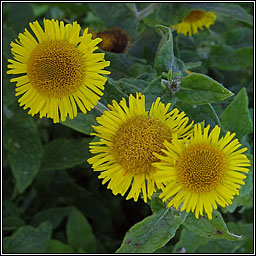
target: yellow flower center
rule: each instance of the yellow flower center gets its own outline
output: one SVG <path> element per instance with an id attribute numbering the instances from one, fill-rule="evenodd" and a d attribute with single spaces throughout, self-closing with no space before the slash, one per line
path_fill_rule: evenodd
<path id="1" fill-rule="evenodd" d="M 73 45 L 65 41 L 51 41 L 45 42 L 39 44 L 30 55 L 27 66 L 27 72 L 29 81 L 36 90 L 40 93 L 47 96 L 58 97 L 63 96 L 67 96 L 71 94 L 77 90 L 82 84 L 84 79 L 85 71 L 85 62 L 83 54 Z"/>
<path id="2" fill-rule="evenodd" d="M 136 116 L 126 121 L 118 130 L 113 139 L 113 151 L 116 162 L 120 164 L 124 169 L 127 173 L 135 175 L 153 172 L 156 170 L 151 164 L 154 162 L 160 161 L 151 153 L 155 152 L 161 154 L 161 149 L 163 148 L 163 144 L 164 140 L 171 141 L 172 134 L 170 128 L 166 124 L 159 120 L 148 116 Z"/>
<path id="3" fill-rule="evenodd" d="M 215 188 L 219 184 L 222 179 L 225 172 L 226 166 L 226 162 L 225 158 L 223 154 L 219 149 L 212 145 L 206 144 L 198 144 L 192 146 L 188 148 L 182 153 L 180 157 L 176 162 L 176 168 L 179 182 L 185 187 L 194 192 L 208 192 Z"/>
<path id="4" fill-rule="evenodd" d="M 206 14 L 206 12 L 198 10 L 194 10 L 190 12 L 188 16 L 183 20 L 190 23 L 196 22 L 204 18 Z"/>

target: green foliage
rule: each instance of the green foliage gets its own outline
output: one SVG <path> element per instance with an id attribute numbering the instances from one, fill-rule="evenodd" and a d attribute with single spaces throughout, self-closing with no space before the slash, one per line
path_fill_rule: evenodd
<path id="1" fill-rule="evenodd" d="M 9 3 L 3 3 L 3 99 L 3 171 L 3 252 L 11 254 L 20 253 L 24 254 L 107 253 L 215 253 L 253 253 L 253 151 L 253 109 L 254 105 L 253 48 L 253 3 L 247 3 L 118 3 L 63 3 L 59 2 L 29 3 Z M 164 104 L 171 103 L 170 110 L 176 107 L 196 123 L 221 127 L 223 137 L 227 131 L 234 132 L 242 145 L 249 150 L 245 152 L 251 164 L 245 183 L 234 198 L 231 205 L 225 208 L 219 207 L 213 213 L 213 220 L 208 220 L 206 215 L 196 219 L 193 213 L 182 212 L 166 206 L 159 197 L 160 191 L 154 193 L 147 205 L 140 199 L 136 203 L 121 196 L 114 196 L 106 184 L 102 185 L 97 172 L 93 172 L 87 161 L 91 156 L 89 149 L 89 142 L 94 141 L 92 125 L 97 125 L 97 117 L 107 110 L 113 100 L 119 101 L 141 91 L 145 95 L 147 111 L 158 96 Z M 78 116 L 55 125 L 50 119 L 29 116 L 18 104 L 15 94 L 15 84 L 9 80 L 16 76 L 6 75 L 8 60 L 13 58 L 9 45 L 26 28 L 32 33 L 28 23 L 37 20 L 42 25 L 45 18 L 62 20 L 66 23 L 78 22 L 82 28 L 97 32 L 114 27 L 121 28 L 129 37 L 129 44 L 124 53 L 112 53 L 98 49 L 112 65 L 106 69 L 112 71 L 105 85 L 104 94 L 94 109 L 85 115 L 78 109 Z M 170 26 L 180 23 L 192 9 L 214 12 L 217 18 L 213 25 L 191 37 L 180 34 Z"/>
<path id="2" fill-rule="evenodd" d="M 176 105 L 179 109 L 185 112 L 188 116 L 190 118 L 196 122 L 203 122 L 203 121 L 207 124 L 211 125 L 211 127 L 214 127 L 216 125 L 221 126 L 219 118 L 211 104 L 195 105 L 192 106 L 189 104 L 182 102 L 179 101 Z"/>
<path id="3" fill-rule="evenodd" d="M 57 240 L 51 239 L 48 243 L 47 247 L 45 251 L 45 253 L 53 254 L 62 253 L 72 253 L 76 252 L 72 249 L 73 248 Z"/>
<path id="4" fill-rule="evenodd" d="M 94 252 L 96 248 L 96 243 L 94 235 L 92 232 L 90 225 L 81 212 L 79 211 L 75 208 L 73 208 L 70 212 L 69 214 L 66 228 L 67 236 L 68 243 L 77 251 L 78 249 L 82 249 L 86 252 Z"/>
<path id="5" fill-rule="evenodd" d="M 172 24 L 172 25 L 180 23 L 185 17 L 189 14 L 190 10 L 189 6 L 182 4 L 171 3 L 167 5 L 162 3 L 162 4 L 159 5 L 158 14 L 158 18 L 160 22 L 160 24 L 168 25 Z"/>
<path id="6" fill-rule="evenodd" d="M 88 158 L 89 154 L 88 149 L 88 143 L 90 140 L 89 138 L 85 138 L 81 140 L 69 139 L 57 139 L 45 144 L 44 149 L 44 154 L 42 158 L 41 169 L 53 170 L 64 169 L 70 168 L 77 165 L 85 162 L 84 158 Z"/>
<path id="7" fill-rule="evenodd" d="M 87 113 L 89 114 L 85 115 L 82 113 L 77 113 L 77 117 L 75 119 L 71 120 L 67 120 L 64 122 L 62 122 L 62 124 L 75 130 L 86 135 L 91 135 L 89 134 L 93 132 L 92 124 L 93 125 L 97 124 L 93 118 L 92 113 Z"/>
<path id="8" fill-rule="evenodd" d="M 252 120 L 251 120 L 248 108 L 248 101 L 247 94 L 245 88 L 242 88 L 229 105 L 222 113 L 221 118 L 221 123 L 223 128 L 230 131 L 231 132 L 235 132 L 238 138 L 240 139 L 244 136 L 250 134 L 253 130 Z"/>
<path id="9" fill-rule="evenodd" d="M 136 224 L 127 232 L 122 244 L 120 248 L 115 252 L 120 253 L 152 253 L 157 249 L 163 246 L 174 236 L 176 231 L 179 227 L 184 221 L 186 217 L 187 213 L 180 213 L 175 210 L 162 208 L 162 209 L 153 214 L 153 215 L 146 218 L 142 221 Z"/>
<path id="10" fill-rule="evenodd" d="M 171 68 L 173 72 L 179 71 L 181 72 L 185 70 L 185 67 L 182 61 L 177 59 L 174 55 L 173 48 L 173 38 L 172 33 L 170 28 L 161 25 L 157 25 L 156 28 L 156 32 L 160 34 L 162 37 L 162 41 L 160 42 L 160 46 L 161 46 L 156 56 L 155 64 L 155 68 L 156 72 L 159 76 L 162 72 L 168 72 Z"/>
<path id="11" fill-rule="evenodd" d="M 15 113 L 11 112 L 10 113 L 9 119 L 7 119 L 4 126 L 5 130 L 4 142 L 4 146 L 8 153 L 8 159 L 10 163 L 15 180 L 15 184 L 18 192 L 21 193 L 29 186 L 38 172 L 40 167 L 40 162 L 42 154 L 42 148 L 37 127 L 33 119 L 21 110 L 20 110 Z"/>
<path id="12" fill-rule="evenodd" d="M 244 47 L 236 49 L 233 50 L 230 46 L 220 45 L 213 45 L 211 47 L 209 60 L 210 64 L 207 64 L 213 67 L 215 67 L 221 70 L 230 71 L 237 71 L 241 69 L 242 68 L 251 67 L 253 63 L 253 48 L 251 47 Z"/>
<path id="13" fill-rule="evenodd" d="M 118 25 L 118 27 L 123 29 L 129 33 L 131 37 L 136 37 L 138 24 L 138 20 L 136 20 L 133 14 L 130 10 L 126 4 L 120 3 L 90 3 L 90 6 L 93 10 L 104 22 L 107 27 L 113 27 Z"/>
<path id="14" fill-rule="evenodd" d="M 4 253 L 28 253 L 26 252 L 35 253 L 43 253 L 51 236 L 52 229 L 50 223 L 48 222 L 44 222 L 37 228 L 36 228 L 29 226 L 24 226 L 19 228 L 12 236 L 4 238 L 3 245 L 4 243 L 4 245 L 3 249 Z"/>
<path id="15" fill-rule="evenodd" d="M 27 3 L 12 3 L 11 5 L 7 5 L 8 11 L 7 19 L 6 21 L 10 27 L 14 29 L 16 33 L 23 33 L 25 28 L 30 21 L 34 19 L 34 15 L 33 10 L 31 5 Z"/>
<path id="16" fill-rule="evenodd" d="M 218 211 L 214 211 L 213 213 L 212 220 L 210 220 L 206 217 L 204 216 L 200 216 L 197 220 L 194 215 L 195 214 L 189 214 L 186 219 L 186 222 L 183 224 L 189 229 L 200 236 L 206 237 L 214 239 L 219 239 L 221 238 L 231 240 L 233 241 L 241 239 L 241 237 L 237 235 L 233 234 L 229 232 L 223 219 L 221 215 Z"/>
<path id="17" fill-rule="evenodd" d="M 252 253 L 253 250 L 251 241 L 252 237 L 252 224 L 245 224 L 241 223 L 227 222 L 227 227 L 235 232 L 242 234 L 242 239 L 234 241 L 220 238 L 216 240 L 217 239 L 212 239 L 207 237 L 203 237 L 191 232 L 188 228 L 184 227 L 181 233 L 179 242 L 175 246 L 172 253 L 178 253 L 182 249 L 187 253 L 205 253 L 209 252 L 217 254 L 218 253 L 237 253 L 241 252 L 246 253 Z"/>
<path id="18" fill-rule="evenodd" d="M 253 226 L 252 224 L 242 223 L 241 222 L 237 223 L 232 222 L 228 222 L 227 227 L 233 230 L 238 233 L 239 232 L 243 237 L 243 239 L 236 241 L 225 240 L 221 239 L 215 240 L 209 240 L 205 245 L 200 247 L 197 249 L 197 253 L 205 253 L 209 251 L 209 250 L 213 253 L 253 253 L 253 245 L 252 240 Z"/>
<path id="19" fill-rule="evenodd" d="M 216 81 L 205 75 L 194 73 L 196 74 L 191 74 L 181 79 L 180 88 L 180 89 L 176 95 L 180 101 L 190 104 L 193 104 L 198 105 L 220 101 L 228 97 L 232 96 L 232 93 Z"/>
<path id="20" fill-rule="evenodd" d="M 49 208 L 45 210 L 43 210 L 34 215 L 32 221 L 33 225 L 37 226 L 38 224 L 48 220 L 51 224 L 53 228 L 57 228 L 63 220 L 66 216 L 67 217 L 70 211 L 70 207 L 57 207 L 53 208 Z"/>
<path id="21" fill-rule="evenodd" d="M 223 15 L 230 19 L 233 19 L 245 22 L 252 25 L 253 23 L 253 19 L 252 15 L 248 14 L 241 6 L 233 4 L 223 3 L 192 3 L 194 4 L 189 4 L 190 7 L 194 9 L 198 9 L 202 10 L 209 11 L 222 15 Z"/>

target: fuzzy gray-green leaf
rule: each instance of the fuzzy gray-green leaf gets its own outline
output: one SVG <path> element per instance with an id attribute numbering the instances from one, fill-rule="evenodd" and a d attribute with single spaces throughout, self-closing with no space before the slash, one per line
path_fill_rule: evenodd
<path id="1" fill-rule="evenodd" d="M 184 221 L 186 217 L 187 213 L 181 213 L 178 211 L 168 208 L 169 209 L 164 208 L 156 212 L 152 215 L 146 218 L 142 221 L 136 224 L 127 232 L 120 248 L 115 253 L 151 253 L 160 248 L 164 246 L 171 238 L 175 236 L 176 231 L 179 227 Z"/>
<path id="2" fill-rule="evenodd" d="M 176 94 L 179 100 L 185 103 L 198 105 L 216 102 L 220 101 L 233 95 L 233 93 L 231 92 L 218 82 L 207 76 L 202 74 L 193 73 L 181 79 L 180 90 Z"/>

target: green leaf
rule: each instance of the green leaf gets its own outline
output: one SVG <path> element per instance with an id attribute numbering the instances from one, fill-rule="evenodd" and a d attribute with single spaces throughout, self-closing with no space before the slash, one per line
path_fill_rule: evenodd
<path id="1" fill-rule="evenodd" d="M 134 225 L 126 234 L 123 241 L 121 247 L 115 253 L 152 253 L 157 249 L 163 247 L 169 240 L 175 236 L 176 231 L 179 227 L 184 221 L 186 217 L 187 213 L 181 213 L 178 211 L 169 208 L 167 209 L 165 208 L 144 219 L 144 220 Z"/>
<path id="2" fill-rule="evenodd" d="M 54 170 L 71 168 L 79 164 L 85 163 L 89 155 L 89 148 L 88 144 L 91 139 L 89 138 L 85 138 L 77 140 L 73 139 L 57 139 L 52 141 L 48 143 L 44 146 L 44 155 L 43 155 L 41 168 L 46 169 L 50 169 Z"/>
<path id="3" fill-rule="evenodd" d="M 12 58 L 11 49 L 10 45 L 11 41 L 14 41 L 16 34 L 13 28 L 5 25 L 3 27 L 3 35 L 4 33 L 3 42 L 3 55 L 2 72 L 3 76 L 2 80 L 2 84 L 3 102 L 5 108 L 5 106 L 9 106 L 12 104 L 17 101 L 17 97 L 15 97 L 15 85 L 14 83 L 10 83 L 10 78 L 11 80 L 12 76 L 7 74 L 6 73 L 8 69 L 7 67 L 8 63 L 8 59 Z"/>
<path id="4" fill-rule="evenodd" d="M 207 11 L 210 11 L 215 13 L 220 14 L 227 17 L 228 19 L 232 19 L 242 21 L 247 23 L 253 25 L 253 19 L 252 15 L 248 14 L 241 6 L 230 3 L 190 3 L 192 4 L 187 4 L 194 9 L 199 9 Z"/>
<path id="5" fill-rule="evenodd" d="M 241 253 L 244 254 L 248 253 L 253 253 L 253 245 L 254 247 L 253 238 L 253 224 L 249 224 L 235 221 L 237 222 L 229 222 L 228 221 L 227 226 L 230 230 L 234 230 L 234 232 L 239 232 L 243 237 L 243 239 L 235 241 L 232 241 L 223 239 L 213 240 L 209 240 L 209 242 L 204 245 L 200 246 L 196 251 L 196 253 L 201 253 L 206 254 L 204 253 L 221 254 L 228 254 L 233 253 L 237 254 Z M 198 237 L 198 241 L 203 237 Z"/>
<path id="6" fill-rule="evenodd" d="M 241 236 L 236 235 L 229 232 L 223 219 L 221 214 L 218 211 L 214 210 L 213 213 L 212 220 L 210 220 L 206 217 L 202 216 L 198 219 L 197 220 L 193 213 L 191 213 L 187 216 L 186 221 L 184 224 L 188 229 L 197 234 L 200 236 L 206 237 L 214 239 L 225 239 L 234 241 L 237 240 L 241 239 Z"/>
<path id="7" fill-rule="evenodd" d="M 3 229 L 4 231 L 9 230 L 15 230 L 20 227 L 25 225 L 24 221 L 17 216 L 5 216 L 7 217 L 3 217 Z"/>
<path id="8" fill-rule="evenodd" d="M 236 49 L 232 49 L 230 46 L 222 45 L 212 45 L 211 48 L 209 55 L 208 61 L 208 65 L 211 67 L 215 67 L 221 70 L 230 71 L 238 71 L 245 68 L 252 67 L 253 63 L 253 48 L 251 47 L 245 47 Z"/>
<path id="9" fill-rule="evenodd" d="M 108 104 L 112 104 L 112 101 L 115 100 L 118 102 L 124 97 L 124 98 L 128 99 L 128 95 L 125 94 L 119 87 L 117 82 L 111 78 L 109 78 L 106 84 L 106 90 L 105 88 L 104 94 L 101 99 L 101 101 L 106 107 Z"/>
<path id="10" fill-rule="evenodd" d="M 166 204 L 162 202 L 162 201 L 159 197 L 160 192 L 159 194 L 159 192 L 155 192 L 152 197 L 151 201 L 150 202 L 150 206 L 153 213 L 154 213 L 163 209 L 166 209 Z"/>
<path id="11" fill-rule="evenodd" d="M 3 252 L 6 253 L 23 253 L 27 254 L 32 253 L 44 253 L 51 235 L 52 229 L 51 224 L 48 222 L 43 222 L 39 227 L 35 228 L 31 226 L 24 226 L 18 229 L 13 235 L 9 237 L 5 237 L 3 241 Z"/>
<path id="12" fill-rule="evenodd" d="M 131 68 L 131 72 L 130 72 L 132 77 L 138 77 L 142 75 L 142 74 L 149 73 L 153 73 L 153 69 L 151 65 L 147 65 L 139 63 L 135 63 Z"/>
<path id="13" fill-rule="evenodd" d="M 124 78 L 117 81 L 115 81 L 112 79 L 109 80 L 109 81 L 113 87 L 114 86 L 118 88 L 128 96 L 130 94 L 134 94 L 134 96 L 136 92 L 142 92 L 147 86 L 148 84 L 149 83 L 141 79 L 134 78 L 130 77 L 132 78 Z"/>
<path id="14" fill-rule="evenodd" d="M 181 79 L 180 90 L 176 94 L 179 100 L 185 103 L 198 105 L 216 102 L 220 101 L 233 95 L 234 94 L 224 87 L 219 83 L 211 78 L 205 75 L 196 73 L 193 73 Z"/>
<path id="15" fill-rule="evenodd" d="M 59 253 L 57 254 L 63 253 L 61 254 L 68 253 L 75 253 L 75 252 L 71 246 L 70 248 L 70 246 L 63 243 L 58 240 L 53 239 L 49 239 L 51 240 L 49 241 L 47 247 L 45 251 L 45 253 L 54 254 Z"/>
<path id="16" fill-rule="evenodd" d="M 37 127 L 33 119 L 20 109 L 18 109 L 17 113 L 12 113 L 11 119 L 7 120 L 5 128 L 4 145 L 8 152 L 8 157 L 12 170 L 15 180 L 15 184 L 19 193 L 25 192 L 25 190 L 31 183 L 38 172 L 39 171 L 42 153 L 43 153 L 40 139 Z"/>
<path id="17" fill-rule="evenodd" d="M 185 253 L 194 253 L 196 252 L 198 248 L 205 245 L 210 239 L 211 238 L 199 236 L 195 233 L 190 230 L 184 226 L 183 227 L 180 236 L 179 240 L 175 245 L 173 251 L 173 253 L 178 253 L 183 249 L 184 252 L 185 250 Z"/>
<path id="18" fill-rule="evenodd" d="M 173 96 L 171 94 L 168 88 L 162 88 L 161 85 L 162 76 L 159 76 L 154 79 L 148 85 L 143 91 L 142 93 L 145 95 L 146 101 L 146 109 L 149 110 L 152 104 L 156 99 L 157 97 L 161 97 L 161 102 L 165 103 L 165 104 L 170 102 L 172 104 L 170 108 L 170 111 L 174 106 L 175 104 L 177 99 Z"/>
<path id="19" fill-rule="evenodd" d="M 175 59 L 173 51 L 173 39 L 171 29 L 162 25 L 157 25 L 155 28 L 157 33 L 161 35 L 163 39 L 160 43 L 160 49 L 157 54 L 156 56 L 155 65 L 155 69 L 157 73 L 157 75 L 159 75 L 163 72 L 169 73 L 168 72 L 171 67 L 173 69 Z M 174 69 L 173 72 L 176 71 Z"/>
<path id="20" fill-rule="evenodd" d="M 77 117 L 73 118 L 75 119 L 69 120 L 68 119 L 64 122 L 61 122 L 62 125 L 72 128 L 72 129 L 84 134 L 89 135 L 93 132 L 92 124 L 93 125 L 95 125 L 96 124 L 95 119 L 92 113 L 90 112 L 85 115 L 84 114 L 79 112 L 78 114 L 77 112 Z"/>
<path id="21" fill-rule="evenodd" d="M 90 169 L 86 170 L 80 167 L 76 172 L 81 174 L 77 177 L 80 183 L 85 184 L 88 180 L 90 185 L 95 187 L 95 191 L 89 191 L 85 188 L 88 184 L 81 186 L 77 184 L 78 181 L 71 178 L 65 170 L 55 171 L 55 176 L 51 183 L 48 193 L 46 194 L 46 198 L 47 204 L 51 206 L 60 205 L 73 205 L 80 209 L 85 215 L 87 217 L 95 223 L 100 223 L 98 222 L 106 223 L 106 220 L 110 221 L 111 215 L 109 211 L 108 206 L 101 194 L 95 194 L 99 189 L 98 187 L 101 185 L 97 178 Z M 63 209 L 63 213 L 57 213 L 61 211 L 56 209 L 56 214 L 60 214 L 58 218 L 55 218 L 54 213 L 54 209 L 51 216 L 51 212 L 47 212 L 40 214 L 36 220 L 40 220 L 40 218 L 47 218 L 47 214 L 49 214 L 49 220 L 57 225 L 66 215 L 65 209 Z"/>
<path id="22" fill-rule="evenodd" d="M 170 245 L 168 244 L 166 245 L 165 246 L 158 249 L 153 253 L 156 254 L 171 254 L 173 250 L 173 246 L 174 247 L 171 243 Z"/>
<path id="23" fill-rule="evenodd" d="M 142 19 L 146 26 L 147 25 L 149 27 L 154 27 L 159 24 L 161 24 L 161 22 L 159 20 L 158 14 L 159 8 L 156 8 L 157 9 L 153 9 L 155 10 L 147 16 Z M 158 6 L 157 7 L 160 5 L 158 3 Z"/>
<path id="24" fill-rule="evenodd" d="M 185 102 L 178 101 L 176 104 L 176 105 L 180 110 L 184 111 L 187 116 L 196 123 L 204 121 L 207 126 L 208 124 L 212 127 L 214 127 L 216 125 L 221 126 L 219 118 L 211 104 L 198 105 L 194 105 L 183 103 Z"/>
<path id="25" fill-rule="evenodd" d="M 14 28 L 18 37 L 18 33 L 23 33 L 26 26 L 27 29 L 28 27 L 29 22 L 35 21 L 34 20 L 34 15 L 33 10 L 30 3 L 21 3 L 15 2 L 17 3 L 8 3 L 9 10 L 8 17 L 8 23 L 12 26 L 10 27 Z"/>
<path id="26" fill-rule="evenodd" d="M 181 72 L 183 76 L 186 75 L 185 70 L 185 66 L 182 60 L 179 59 L 174 56 L 173 46 L 173 39 L 172 32 L 170 28 L 162 25 L 156 25 L 155 28 L 157 33 L 162 36 L 162 40 L 160 42 L 156 56 L 155 64 L 155 68 L 157 75 L 159 75 L 163 72 L 164 72 L 168 73 L 171 68 L 173 72 Z"/>
<path id="27" fill-rule="evenodd" d="M 37 18 L 44 15 L 47 10 L 48 12 L 48 10 L 50 6 L 46 4 L 31 3 L 31 7 L 32 7 L 35 18 Z"/>
<path id="28" fill-rule="evenodd" d="M 181 22 L 189 13 L 191 8 L 187 5 L 182 3 L 159 3 L 158 15 L 158 20 L 160 21 L 159 23 L 164 25 L 169 26 L 177 24 Z"/>
<path id="29" fill-rule="evenodd" d="M 112 72 L 111 73 L 110 77 L 116 80 L 126 77 L 130 77 L 133 65 L 138 63 L 146 65 L 147 61 L 145 59 L 141 59 L 136 57 L 125 54 L 121 54 L 109 52 L 105 52 L 105 60 L 110 61 L 110 65 L 107 69 Z M 106 84 L 105 89 L 106 91 L 108 88 Z M 99 50 L 100 52 L 104 52 L 105 51 Z"/>
<path id="30" fill-rule="evenodd" d="M 225 43 L 233 48 L 242 48 L 244 47 L 253 46 L 253 30 L 249 28 L 245 27 L 240 27 L 242 28 L 237 27 L 233 29 L 232 29 L 221 35 L 221 36 L 225 41 Z"/>
<path id="31" fill-rule="evenodd" d="M 43 222 L 46 221 L 50 221 L 51 224 L 54 229 L 58 227 L 63 220 L 63 219 L 69 215 L 71 209 L 72 208 L 68 206 L 66 207 L 56 207 L 43 210 L 36 213 L 33 217 L 32 222 L 34 225 L 38 225 Z"/>
<path id="32" fill-rule="evenodd" d="M 3 203 L 3 216 L 10 216 L 19 217 L 20 215 L 21 210 L 20 209 L 13 201 L 9 200 L 4 200 Z"/>
<path id="33" fill-rule="evenodd" d="M 236 246 L 237 249 L 233 251 L 236 253 L 244 253 L 242 254 L 249 253 L 253 253 L 254 249 L 254 230 L 253 223 L 244 223 L 240 221 L 238 222 L 228 222 L 227 224 L 228 228 L 235 231 L 235 232 L 239 232 L 243 237 L 244 238 L 240 241 L 240 247 Z"/>
<path id="34" fill-rule="evenodd" d="M 185 65 L 185 69 L 192 69 L 198 67 L 200 67 L 202 63 L 201 61 L 196 61 L 198 62 L 190 62 L 183 64 Z"/>
<path id="35" fill-rule="evenodd" d="M 80 254 L 86 254 L 87 252 L 80 248 L 81 249 L 78 249 L 77 253 Z"/>
<path id="36" fill-rule="evenodd" d="M 235 132 L 237 137 L 240 139 L 245 135 L 249 134 L 254 131 L 253 130 L 252 120 L 251 120 L 249 111 L 248 106 L 248 99 L 247 95 L 246 90 L 245 88 L 242 88 L 229 105 L 223 112 L 221 116 L 221 121 L 222 127 L 226 130 L 231 132 Z"/>
<path id="37" fill-rule="evenodd" d="M 215 254 L 222 253 L 251 253 L 253 248 L 253 224 L 247 224 L 239 222 L 228 222 L 227 227 L 231 230 L 235 232 L 239 232 L 244 238 L 239 240 L 234 241 L 223 239 L 212 239 L 207 237 L 203 237 L 191 232 L 188 228 L 184 227 L 182 229 L 179 241 L 174 248 L 173 253 L 178 253 L 183 247 L 183 251 L 188 254 L 191 253 L 210 253 Z"/>
<path id="38" fill-rule="evenodd" d="M 132 37 L 136 37 L 137 33 L 138 21 L 134 16 L 134 15 L 130 10 L 125 3 L 89 3 L 90 6 L 97 15 L 103 20 L 105 25 L 108 27 L 118 27 L 123 29 Z"/>
<path id="39" fill-rule="evenodd" d="M 131 55 L 137 57 L 137 58 L 146 59 L 149 64 L 153 65 L 153 64 L 155 60 L 155 53 L 159 44 L 161 37 L 156 33 L 155 29 L 150 27 L 147 27 L 142 31 L 140 33 L 132 43 L 131 47 L 129 48 L 128 49 L 128 56 Z M 159 24 L 159 22 L 156 24 L 155 25 Z"/>
<path id="40" fill-rule="evenodd" d="M 96 241 L 93 233 L 92 232 L 90 224 L 88 222 L 81 212 L 75 208 L 73 208 L 70 212 L 66 228 L 68 243 L 77 251 L 78 249 L 82 249 L 88 252 L 95 253 L 96 249 Z"/>

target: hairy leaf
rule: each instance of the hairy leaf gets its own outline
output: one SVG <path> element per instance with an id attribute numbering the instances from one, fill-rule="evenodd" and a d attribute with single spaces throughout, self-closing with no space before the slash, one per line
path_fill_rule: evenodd
<path id="1" fill-rule="evenodd" d="M 198 219 L 197 220 L 193 213 L 191 213 L 187 216 L 186 221 L 184 224 L 187 228 L 193 232 L 194 232 L 200 236 L 211 238 L 232 240 L 233 241 L 241 239 L 241 236 L 236 235 L 229 232 L 223 219 L 221 214 L 218 211 L 214 210 L 212 220 L 210 220 L 206 217 L 202 216 Z"/>
<path id="2" fill-rule="evenodd" d="M 223 112 L 221 116 L 221 123 L 223 128 L 231 132 L 235 132 L 238 138 L 240 139 L 245 135 L 250 134 L 253 130 L 252 120 L 251 120 L 249 111 L 248 106 L 248 99 L 247 95 L 246 90 L 245 88 L 242 88 L 229 105 Z"/>
<path id="3" fill-rule="evenodd" d="M 171 238 L 175 236 L 176 231 L 179 227 L 184 221 L 186 217 L 187 213 L 178 213 L 180 212 L 169 208 L 167 210 L 166 208 L 156 212 L 152 215 L 146 218 L 142 221 L 134 225 L 126 234 L 123 241 L 121 247 L 115 252 L 120 253 L 152 253 L 157 249 L 163 247 Z"/>
<path id="4" fill-rule="evenodd" d="M 207 76 L 202 74 L 193 73 L 181 79 L 180 90 L 176 94 L 179 100 L 185 103 L 198 105 L 216 102 L 220 101 L 233 95 L 234 94 L 219 83 L 211 78 Z"/>

